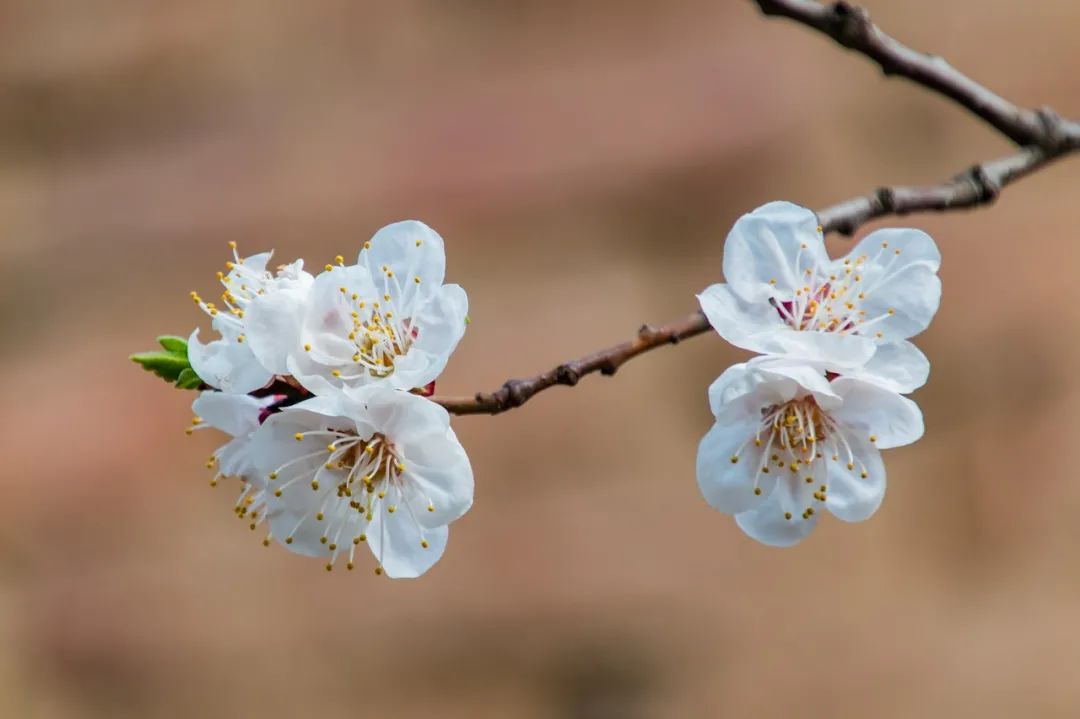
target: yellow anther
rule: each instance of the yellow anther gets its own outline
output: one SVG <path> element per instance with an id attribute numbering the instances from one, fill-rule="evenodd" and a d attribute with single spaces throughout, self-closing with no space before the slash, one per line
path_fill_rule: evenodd
<path id="1" fill-rule="evenodd" d="M 894 315 L 895 313 L 895 309 L 893 308 L 889 308 L 886 312 L 890 315 Z"/>
<path id="2" fill-rule="evenodd" d="M 333 567 L 332 563 L 328 563 L 324 566 L 327 572 L 331 572 L 333 568 Z"/>
<path id="3" fill-rule="evenodd" d="M 416 247 L 420 247 L 422 245 L 422 241 L 418 239 L 417 241 L 416 239 L 415 245 Z"/>
<path id="4" fill-rule="evenodd" d="M 324 515 L 322 512 L 318 512 L 315 516 L 316 520 L 319 521 L 323 521 L 324 517 Z"/>
<path id="5" fill-rule="evenodd" d="M 302 441 L 304 437 L 302 432 L 298 432 L 296 433 L 295 433 L 294 437 L 296 441 Z"/>
<path id="6" fill-rule="evenodd" d="M 737 464 L 739 460 L 739 456 L 732 456 L 729 461 L 733 464 Z"/>
<path id="7" fill-rule="evenodd" d="M 378 492 L 378 498 L 380 499 L 384 499 L 386 495 L 386 493 L 383 489 Z"/>
<path id="8" fill-rule="evenodd" d="M 243 343 L 245 339 L 245 335 L 242 334 L 237 337 L 237 342 L 241 344 Z"/>
<path id="9" fill-rule="evenodd" d="M 775 279 L 770 279 L 769 282 L 770 285 L 776 285 L 777 283 Z"/>
<path id="10" fill-rule="evenodd" d="M 435 508 L 433 505 L 429 504 L 428 508 L 427 506 L 427 510 L 430 514 L 431 513 L 435 512 Z"/>
<path id="11" fill-rule="evenodd" d="M 290 545 L 293 543 L 294 539 L 292 536 L 286 538 L 285 543 Z"/>
<path id="12" fill-rule="evenodd" d="M 194 416 L 192 419 L 192 426 L 196 426 L 202 423 L 202 418 L 198 416 Z"/>
<path id="13" fill-rule="evenodd" d="M 760 487 L 755 487 L 753 491 L 756 496 L 760 496 L 762 493 L 762 491 Z"/>
<path id="14" fill-rule="evenodd" d="M 808 484 L 812 484 L 814 480 L 815 479 L 811 476 L 807 476 L 806 478 L 805 476 L 805 482 Z"/>
<path id="15" fill-rule="evenodd" d="M 792 516 L 793 515 L 789 512 L 785 512 L 784 514 L 784 518 L 787 520 L 791 520 Z"/>
<path id="16" fill-rule="evenodd" d="M 234 241 L 229 241 L 227 244 L 230 249 L 234 249 L 234 251 L 237 247 L 237 243 Z"/>
<path id="17" fill-rule="evenodd" d="M 331 271 L 333 268 L 334 267 L 330 264 L 328 264 L 323 268 L 327 271 Z"/>
<path id="18" fill-rule="evenodd" d="M 313 491 L 317 491 L 319 488 L 319 483 L 316 479 L 311 482 L 311 487 Z"/>
<path id="19" fill-rule="evenodd" d="M 343 375 L 342 374 L 340 370 L 336 369 L 333 369 L 331 373 L 333 377 L 339 378 Z"/>
<path id="20" fill-rule="evenodd" d="M 414 283 L 418 285 L 421 284 L 421 279 L 419 276 L 415 276 L 417 277 L 414 277 Z"/>
<path id="21" fill-rule="evenodd" d="M 371 247 L 371 243 L 370 241 L 366 241 L 363 246 L 364 249 L 370 249 Z"/>
<path id="22" fill-rule="evenodd" d="M 869 477 L 869 474 L 865 470 L 860 473 L 861 478 L 865 479 Z"/>
<path id="23" fill-rule="evenodd" d="M 302 346 L 305 352 L 310 352 L 312 347 L 311 344 L 306 343 Z"/>
<path id="24" fill-rule="evenodd" d="M 335 256 L 335 260 L 336 264 L 340 265 L 344 265 L 344 257 L 340 255 L 336 255 L 338 256 Z"/>
<path id="25" fill-rule="evenodd" d="M 847 469 L 850 471 L 854 469 L 855 465 L 854 464 L 849 462 L 847 465 Z"/>
<path id="26" fill-rule="evenodd" d="M 346 565 L 347 570 L 350 571 L 354 570 L 355 566 L 353 562 L 349 561 Z"/>
<path id="27" fill-rule="evenodd" d="M 276 489 L 274 492 L 274 496 L 278 498 L 282 497 L 283 491 L 280 489 Z"/>
<path id="28" fill-rule="evenodd" d="M 381 576 L 383 573 L 383 568 L 381 567 L 376 567 L 374 571 L 376 575 Z"/>
<path id="29" fill-rule="evenodd" d="M 387 509 L 388 509 L 388 512 L 392 514 L 396 512 L 396 506 L 394 505 L 389 505 Z"/>
<path id="30" fill-rule="evenodd" d="M 268 547 L 270 544 L 270 540 L 269 538 L 265 538 L 261 541 L 264 547 Z"/>
<path id="31" fill-rule="evenodd" d="M 395 467 L 399 473 L 405 471 L 405 466 L 403 463 L 399 462 L 397 463 L 396 463 Z"/>
<path id="32" fill-rule="evenodd" d="M 876 435 L 870 435 L 869 437 L 869 441 L 872 442 L 876 442 L 877 438 Z"/>
<path id="33" fill-rule="evenodd" d="M 328 550 L 331 551 L 336 551 L 337 547 L 336 543 L 332 543 L 328 545 Z"/>
<path id="34" fill-rule="evenodd" d="M 235 264 L 231 261 L 227 261 L 225 264 L 226 268 L 231 271 L 231 270 L 235 268 Z"/>
<path id="35" fill-rule="evenodd" d="M 390 301 L 391 297 L 389 293 L 385 293 L 383 296 L 384 301 Z"/>

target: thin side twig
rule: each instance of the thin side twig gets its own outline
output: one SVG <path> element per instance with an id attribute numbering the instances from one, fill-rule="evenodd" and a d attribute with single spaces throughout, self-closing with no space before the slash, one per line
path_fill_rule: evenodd
<path id="1" fill-rule="evenodd" d="M 1062 119 L 1048 108 L 1034 111 L 1017 106 L 957 70 L 942 58 L 916 51 L 888 35 L 871 22 L 869 12 L 863 8 L 844 1 L 823 4 L 814 0 L 753 0 L 764 14 L 789 18 L 828 36 L 841 45 L 863 55 L 877 63 L 885 74 L 904 77 L 957 103 L 985 121 L 1018 145 L 1034 145 L 1052 153 L 1066 147 L 1080 147 L 1080 124 Z"/>

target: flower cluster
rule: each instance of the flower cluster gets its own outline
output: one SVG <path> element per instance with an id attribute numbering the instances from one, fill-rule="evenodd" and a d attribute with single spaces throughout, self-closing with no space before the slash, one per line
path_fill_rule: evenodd
<path id="1" fill-rule="evenodd" d="M 926 383 L 929 371 L 928 359 L 907 339 L 927 328 L 940 303 L 939 252 L 931 237 L 915 229 L 882 229 L 869 234 L 846 257 L 832 261 L 825 251 L 822 229 L 812 211 L 786 202 L 772 202 L 740 218 L 726 240 L 722 267 L 727 283 L 711 285 L 697 297 L 708 321 L 726 341 L 762 355 L 729 368 L 709 387 L 709 403 L 717 422 L 700 442 L 696 475 L 703 497 L 714 508 L 733 515 L 739 527 L 752 538 L 769 545 L 791 546 L 808 536 L 824 509 L 843 521 L 856 522 L 869 518 L 883 502 L 886 476 L 879 450 L 914 443 L 924 432 L 918 405 L 904 396 Z"/>
<path id="2" fill-rule="evenodd" d="M 266 524 L 265 545 L 274 541 L 299 554 L 325 558 L 328 571 L 342 558 L 352 570 L 357 549 L 365 543 L 377 560 L 376 573 L 394 577 L 416 577 L 428 570 L 445 550 L 449 524 L 467 512 L 473 499 L 473 475 L 467 455 L 451 429 L 447 410 L 426 398 L 462 336 L 468 320 L 466 294 L 460 286 L 444 284 L 445 254 L 442 237 L 422 223 L 409 220 L 384 227 L 362 246 L 356 264 L 346 265 L 342 256 L 316 276 L 305 271 L 302 260 L 270 269 L 270 252 L 241 258 L 232 242 L 233 258 L 217 276 L 224 288 L 220 307 L 192 293 L 193 300 L 209 317 L 221 337 L 203 345 L 197 329 L 188 340 L 187 355 L 193 370 L 208 387 L 192 404 L 196 416 L 189 431 L 209 426 L 233 437 L 207 460 L 216 484 L 221 477 L 238 477 L 242 485 L 235 512 L 254 530 Z"/>

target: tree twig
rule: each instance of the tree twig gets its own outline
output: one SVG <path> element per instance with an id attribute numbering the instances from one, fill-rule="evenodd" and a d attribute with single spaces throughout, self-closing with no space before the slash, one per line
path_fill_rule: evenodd
<path id="1" fill-rule="evenodd" d="M 913 50 L 886 34 L 871 22 L 869 14 L 865 9 L 843 1 L 823 4 L 814 0 L 753 0 L 764 14 L 789 18 L 825 34 L 841 45 L 869 58 L 880 66 L 885 75 L 901 76 L 947 97 L 984 120 L 1018 145 L 1034 145 L 1053 153 L 1062 149 L 1062 145 L 1076 149 L 1080 144 L 1080 124 L 1062 119 L 1048 108 L 1033 111 L 1016 106 L 960 72 L 942 58 Z"/>
<path id="2" fill-rule="evenodd" d="M 1016 154 L 981 163 L 940 184 L 925 186 L 889 186 L 817 211 L 822 229 L 850 235 L 875 218 L 924 211 L 949 211 L 991 204 L 1005 186 L 1080 148 L 1080 124 L 1060 118 L 1046 107 L 1036 112 L 1018 107 L 957 71 L 940 58 L 919 53 L 891 38 L 871 23 L 867 11 L 843 1 L 825 5 L 813 0 L 753 0 L 765 14 L 787 17 L 823 33 L 842 45 L 875 60 L 887 75 L 900 75 L 953 100 L 984 120 L 1021 147 Z M 497 414 L 522 405 L 538 393 L 556 385 L 574 386 L 583 376 L 597 372 L 610 376 L 625 362 L 648 351 L 705 333 L 711 328 L 701 311 L 673 323 L 657 327 L 643 326 L 633 339 L 559 365 L 532 378 L 507 380 L 498 390 L 469 397 L 436 397 L 432 398 L 453 414 Z"/>

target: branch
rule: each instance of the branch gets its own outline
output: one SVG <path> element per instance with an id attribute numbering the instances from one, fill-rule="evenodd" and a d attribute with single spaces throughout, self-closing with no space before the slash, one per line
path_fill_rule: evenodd
<path id="1" fill-rule="evenodd" d="M 921 211 L 935 211 L 942 212 L 988 205 L 994 202 L 1004 187 L 1040 169 L 1064 154 L 1065 151 L 1049 152 L 1037 147 L 1026 147 L 1016 154 L 976 165 L 943 183 L 929 186 L 892 186 L 882 187 L 867 195 L 854 198 L 818 211 L 819 222 L 827 233 L 834 231 L 849 236 L 853 235 L 861 226 L 874 219 L 887 216 L 899 216 Z"/>
<path id="2" fill-rule="evenodd" d="M 842 45 L 863 54 L 879 63 L 886 75 L 900 75 L 956 101 L 1022 147 L 1015 155 L 981 163 L 940 184 L 927 186 L 889 186 L 817 211 L 823 230 L 851 235 L 872 219 L 923 211 L 946 211 L 983 206 L 994 202 L 1004 187 L 1040 169 L 1059 158 L 1080 149 L 1080 124 L 1060 118 L 1048 108 L 1033 112 L 1014 105 L 949 66 L 944 60 L 911 50 L 872 25 L 867 11 L 843 1 L 824 6 L 815 0 L 754 0 L 765 14 L 785 16 L 823 33 Z M 432 398 L 453 414 L 497 414 L 521 405 L 539 392 L 556 385 L 574 386 L 584 376 L 595 372 L 610 376 L 625 362 L 652 349 L 703 334 L 711 328 L 703 314 L 699 311 L 677 322 L 655 328 L 644 325 L 633 339 L 563 364 L 529 379 L 510 379 L 493 393 L 478 393 L 473 397 L 436 397 Z"/>
<path id="3" fill-rule="evenodd" d="M 701 334 L 712 328 L 700 310 L 677 322 L 655 328 L 643 324 L 634 338 L 613 346 L 565 363 L 531 378 L 509 380 L 493 393 L 478 393 L 473 397 L 438 397 L 432 398 L 453 414 L 497 414 L 522 405 L 537 393 L 555 385 L 575 386 L 584 375 L 599 372 L 606 376 L 612 376 L 623 363 L 650 350 Z"/>
<path id="4" fill-rule="evenodd" d="M 829 36 L 836 42 L 875 61 L 886 75 L 901 76 L 949 98 L 984 120 L 1018 145 L 1033 145 L 1053 153 L 1062 149 L 1080 147 L 1080 124 L 1064 120 L 1047 108 L 1035 111 L 1016 106 L 958 71 L 942 58 L 915 51 L 886 34 L 871 22 L 869 14 L 865 9 L 843 1 L 824 5 L 814 0 L 753 0 L 764 14 L 789 18 Z"/>

